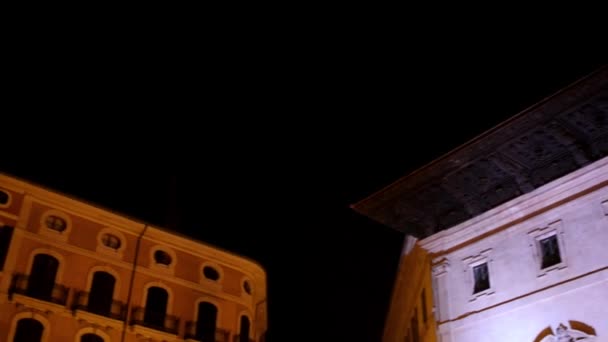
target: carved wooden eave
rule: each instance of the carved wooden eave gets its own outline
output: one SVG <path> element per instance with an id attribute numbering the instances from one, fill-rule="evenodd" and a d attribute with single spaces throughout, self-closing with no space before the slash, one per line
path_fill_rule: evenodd
<path id="1" fill-rule="evenodd" d="M 558 92 L 438 159 L 417 170 L 352 206 L 354 210 L 395 229 L 419 238 L 424 238 L 476 216 L 501 204 L 608 155 L 608 65 L 598 70 Z"/>

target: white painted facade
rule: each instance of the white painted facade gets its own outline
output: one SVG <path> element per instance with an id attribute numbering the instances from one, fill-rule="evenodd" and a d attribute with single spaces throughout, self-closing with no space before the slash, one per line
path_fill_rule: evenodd
<path id="1" fill-rule="evenodd" d="M 435 313 L 438 324 L 439 342 L 464 342 L 491 341 L 495 342 L 608 341 L 608 158 L 604 158 L 460 224 L 426 238 L 418 243 L 434 256 L 433 274 Z M 541 266 L 538 241 L 553 234 L 558 236 L 561 263 L 543 270 Z M 488 263 L 490 288 L 474 295 L 472 266 Z"/>

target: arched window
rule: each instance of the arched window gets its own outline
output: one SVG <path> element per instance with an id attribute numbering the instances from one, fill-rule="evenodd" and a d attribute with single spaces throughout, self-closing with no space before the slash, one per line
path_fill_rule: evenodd
<path id="1" fill-rule="evenodd" d="M 103 338 L 95 334 L 89 333 L 82 335 L 80 341 L 83 342 L 104 342 Z"/>
<path id="2" fill-rule="evenodd" d="M 151 326 L 163 328 L 165 327 L 165 319 L 167 312 L 168 298 L 168 294 L 166 290 L 160 287 L 151 286 L 153 287 L 148 288 L 144 317 L 144 323 L 151 325 Z"/>
<path id="3" fill-rule="evenodd" d="M 215 342 L 215 335 L 217 316 L 217 309 L 215 305 L 211 303 L 207 302 L 200 302 L 198 306 L 198 312 L 196 334 L 197 339 L 202 341 L 206 341 Z"/>
<path id="4" fill-rule="evenodd" d="M 42 338 L 44 327 L 40 322 L 34 319 L 28 318 L 23 318 L 18 321 L 13 341 L 16 342 L 41 342 Z"/>
<path id="5" fill-rule="evenodd" d="M 244 315 L 242 315 L 240 319 L 240 327 L 239 338 L 239 342 L 249 342 L 249 338 L 250 322 L 248 317 Z"/>
<path id="6" fill-rule="evenodd" d="M 27 288 L 27 295 L 32 297 L 49 301 L 52 301 L 52 296 L 59 264 L 59 261 L 54 257 L 47 254 L 36 254 L 30 272 Z"/>
<path id="7" fill-rule="evenodd" d="M 88 300 L 88 311 L 105 316 L 109 316 L 111 312 L 115 284 L 116 280 L 111 274 L 102 271 L 98 271 L 94 273 Z"/>

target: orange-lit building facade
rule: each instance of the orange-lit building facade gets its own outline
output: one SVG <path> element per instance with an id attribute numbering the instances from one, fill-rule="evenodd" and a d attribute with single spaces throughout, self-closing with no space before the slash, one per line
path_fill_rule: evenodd
<path id="1" fill-rule="evenodd" d="M 229 252 L 94 206 L 5 175 L 0 175 L 0 341 L 83 341 L 87 342 L 144 341 L 264 341 L 267 327 L 265 271 L 256 263 Z"/>
<path id="2" fill-rule="evenodd" d="M 437 342 L 435 315 L 433 315 L 433 290 L 431 272 L 431 258 L 428 252 L 420 246 L 415 238 L 407 236 L 404 245 L 393 290 L 392 296 L 383 336 L 383 342 Z"/>

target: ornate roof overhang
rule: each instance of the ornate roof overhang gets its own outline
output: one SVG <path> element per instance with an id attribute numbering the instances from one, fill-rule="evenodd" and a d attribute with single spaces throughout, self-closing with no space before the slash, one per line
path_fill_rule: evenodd
<path id="1" fill-rule="evenodd" d="M 352 206 L 358 212 L 395 229 L 422 239 L 460 223 L 608 155 L 608 65 L 600 69 L 531 107 L 442 157 L 419 169 Z"/>

